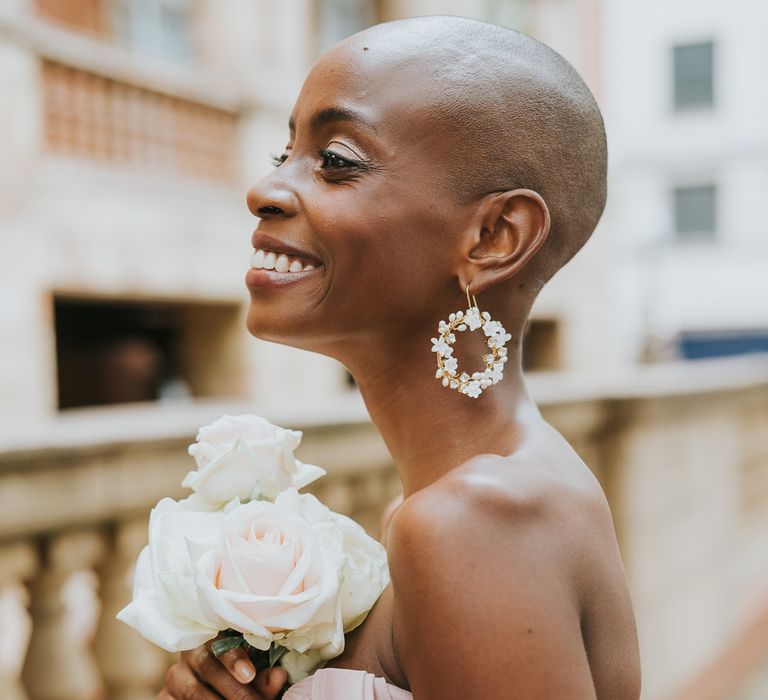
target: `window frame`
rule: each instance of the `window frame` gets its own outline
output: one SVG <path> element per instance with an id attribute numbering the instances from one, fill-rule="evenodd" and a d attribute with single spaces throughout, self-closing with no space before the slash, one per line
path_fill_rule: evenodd
<path id="1" fill-rule="evenodd" d="M 194 27 L 195 3 L 190 0 L 105 0 L 105 16 L 109 18 L 111 35 L 115 44 L 134 54 L 181 65 L 194 64 L 197 58 Z M 180 42 L 178 36 L 170 40 L 172 33 L 167 31 L 168 26 L 165 13 L 170 10 L 186 17 L 186 30 Z"/>
<path id="2" fill-rule="evenodd" d="M 718 183 L 712 179 L 707 181 L 691 182 L 679 182 L 672 185 L 670 192 L 672 231 L 674 242 L 683 244 L 701 242 L 710 243 L 718 240 Z M 694 226 L 684 229 L 680 227 L 681 220 L 680 213 L 680 195 L 685 192 L 691 194 L 698 192 L 711 191 L 711 227 L 698 227 Z"/>
<path id="3" fill-rule="evenodd" d="M 697 41 L 682 42 L 673 44 L 671 48 L 671 69 L 670 73 L 671 85 L 671 105 L 673 113 L 684 113 L 694 111 L 709 111 L 716 108 L 716 58 L 717 52 L 715 40 L 710 38 Z M 689 96 L 681 95 L 681 78 L 685 78 L 679 73 L 681 52 L 688 50 L 699 49 L 703 47 L 709 47 L 708 80 L 708 96 L 704 99 L 696 99 Z M 689 84 L 698 77 L 696 75 L 689 75 L 687 80 Z"/>

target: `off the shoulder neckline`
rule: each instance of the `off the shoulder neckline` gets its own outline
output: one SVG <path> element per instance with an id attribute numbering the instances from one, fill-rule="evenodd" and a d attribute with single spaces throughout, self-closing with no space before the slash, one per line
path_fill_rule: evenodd
<path id="1" fill-rule="evenodd" d="M 333 668 L 324 668 L 317 671 L 312 675 L 291 687 L 283 697 L 283 700 L 412 700 L 412 693 L 389 683 L 385 679 L 361 670 Z"/>

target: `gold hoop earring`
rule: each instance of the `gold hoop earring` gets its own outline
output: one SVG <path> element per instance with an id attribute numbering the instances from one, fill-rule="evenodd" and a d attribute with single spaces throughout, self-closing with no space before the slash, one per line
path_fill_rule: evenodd
<path id="1" fill-rule="evenodd" d="M 436 378 L 441 379 L 443 385 L 476 399 L 484 389 L 499 382 L 503 377 L 503 367 L 507 360 L 506 341 L 511 339 L 511 334 L 507 333 L 501 323 L 493 320 L 487 311 L 480 312 L 475 296 L 472 294 L 473 306 L 469 294 L 469 283 L 466 287 L 468 306 L 466 311 L 459 311 L 450 314 L 448 322 L 441 320 L 438 326 L 438 337 L 431 338 L 432 346 L 431 350 L 437 354 L 437 367 Z M 475 330 L 481 327 L 486 337 L 486 343 L 491 352 L 482 358 L 487 368 L 482 372 L 475 372 L 471 375 L 458 371 L 456 358 L 452 357 L 453 350 L 450 346 L 457 340 L 453 331 Z"/>

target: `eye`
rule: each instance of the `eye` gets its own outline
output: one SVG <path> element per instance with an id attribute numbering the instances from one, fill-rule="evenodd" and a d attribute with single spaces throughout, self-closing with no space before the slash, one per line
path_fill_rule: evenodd
<path id="1" fill-rule="evenodd" d="M 277 167 L 283 163 L 288 157 L 288 153 L 284 153 L 278 156 L 270 153 L 270 159 L 273 165 Z"/>
<path id="2" fill-rule="evenodd" d="M 330 150 L 321 148 L 317 151 L 322 160 L 322 169 L 345 169 L 358 167 L 357 163 L 349 159 L 344 158 Z"/>

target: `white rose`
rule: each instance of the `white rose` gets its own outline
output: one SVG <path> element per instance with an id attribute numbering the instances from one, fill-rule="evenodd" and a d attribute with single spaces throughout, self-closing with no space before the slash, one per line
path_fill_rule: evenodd
<path id="1" fill-rule="evenodd" d="M 197 493 L 179 502 L 165 497 L 150 514 L 149 543 L 138 559 L 132 602 L 118 613 L 118 618 L 138 630 L 145 638 L 170 651 L 180 651 L 197 647 L 228 628 L 240 631 L 252 646 L 266 651 L 273 642 L 290 650 L 281 661 L 293 683 L 305 677 L 326 660 L 337 656 L 344 650 L 344 634 L 360 624 L 389 581 L 385 549 L 352 520 L 329 510 L 313 496 L 290 488 L 279 494 L 274 502 L 254 501 L 244 504 L 235 498 L 220 511 L 199 511 Z"/>
<path id="2" fill-rule="evenodd" d="M 197 470 L 188 473 L 181 485 L 192 488 L 210 508 L 219 508 L 234 498 L 245 500 L 262 498 L 272 500 L 282 491 L 290 487 L 300 489 L 327 473 L 321 467 L 299 461 L 293 455 L 301 440 L 302 432 L 279 427 L 256 415 L 223 416 L 200 430 L 196 442 L 189 447 L 189 454 L 195 458 Z"/>
<path id="3" fill-rule="evenodd" d="M 345 558 L 340 592 L 342 625 L 344 633 L 350 632 L 364 621 L 368 613 L 390 581 L 385 548 L 377 541 L 369 536 L 361 526 L 352 519 L 332 511 L 311 495 L 302 495 L 300 502 L 302 515 L 312 523 L 332 523 L 342 535 L 342 540 L 335 541 L 342 546 Z M 294 684 L 310 675 L 328 659 L 338 654 L 324 654 L 314 648 L 302 653 L 290 650 L 281 657 L 280 664 L 287 670 L 289 683 Z"/>
<path id="4" fill-rule="evenodd" d="M 324 665 L 325 661 L 318 650 L 309 650 L 304 653 L 300 653 L 293 651 L 286 652 L 281 658 L 279 663 L 286 671 L 288 675 L 288 680 L 291 685 L 295 684 L 312 674 L 318 668 Z"/>
<path id="5" fill-rule="evenodd" d="M 341 590 L 342 613 L 344 633 L 349 632 L 361 624 L 390 581 L 386 550 L 381 544 L 366 533 L 363 527 L 353 520 L 343 515 L 330 511 L 332 519 L 343 535 L 343 546 L 346 557 Z"/>
<path id="6" fill-rule="evenodd" d="M 253 501 L 241 505 L 234 501 L 223 510 L 219 547 L 205 553 L 197 563 L 196 582 L 206 616 L 220 620 L 220 629 L 231 628 L 242 633 L 251 646 L 265 650 L 274 642 L 300 653 L 316 648 L 324 659 L 340 654 L 344 647 L 340 592 L 341 576 L 345 563 L 342 532 L 331 522 L 310 523 L 301 513 L 303 499 L 317 500 L 311 495 L 300 495 L 294 488 L 280 493 L 274 503 L 267 501 Z"/>
<path id="7" fill-rule="evenodd" d="M 386 551 L 382 544 L 368 535 L 362 526 L 347 516 L 332 511 L 313 496 L 307 494 L 301 498 L 299 505 L 303 516 L 313 524 L 332 523 L 342 537 L 339 543 L 346 558 L 342 574 L 341 597 L 344 633 L 349 632 L 361 624 L 382 592 L 390 582 Z"/>
<path id="8" fill-rule="evenodd" d="M 216 547 L 218 543 L 218 530 L 223 514 L 191 512 L 172 499 L 164 497 L 151 512 L 149 524 L 149 543 L 141 552 L 137 562 L 134 581 L 133 599 L 116 617 L 135 629 L 148 640 L 169 651 L 174 652 L 192 649 L 215 637 L 222 628 L 218 621 L 207 616 L 201 607 L 194 581 L 196 560 L 204 553 Z"/>

